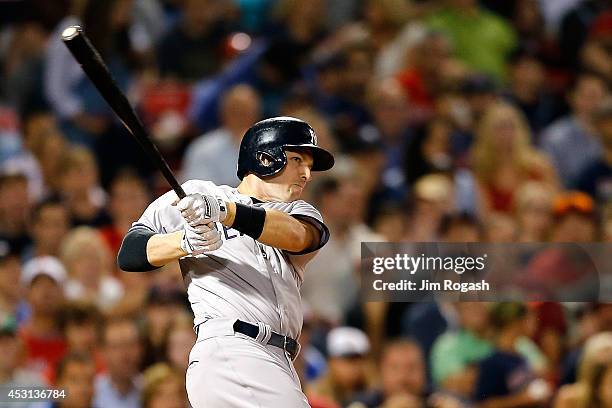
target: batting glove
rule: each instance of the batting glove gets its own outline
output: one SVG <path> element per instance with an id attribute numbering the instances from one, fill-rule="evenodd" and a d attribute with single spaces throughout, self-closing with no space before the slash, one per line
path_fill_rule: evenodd
<path id="1" fill-rule="evenodd" d="M 227 217 L 227 210 L 225 202 L 220 198 L 215 197 L 211 195 L 205 195 L 197 193 L 190 194 L 183 198 L 177 203 L 177 207 L 181 213 L 182 216 L 190 226 L 194 227 L 212 222 L 222 222 Z"/>
<path id="2" fill-rule="evenodd" d="M 184 229 L 184 234 L 181 243 L 181 247 L 188 255 L 197 255 L 217 250 L 222 246 L 223 242 L 221 238 L 221 233 L 216 229 L 215 224 L 211 223 L 207 225 L 204 224 L 193 227 L 187 224 Z"/>

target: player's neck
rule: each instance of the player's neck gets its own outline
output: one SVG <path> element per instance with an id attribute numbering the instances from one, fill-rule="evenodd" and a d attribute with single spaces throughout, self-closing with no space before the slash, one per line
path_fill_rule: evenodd
<path id="1" fill-rule="evenodd" d="M 283 201 L 280 197 L 276 197 L 269 194 L 269 189 L 265 189 L 264 182 L 256 176 L 250 174 L 245 176 L 238 187 L 238 192 L 244 195 L 254 198 L 263 202 L 276 201 Z"/>
<path id="2" fill-rule="evenodd" d="M 257 182 L 248 174 L 241 182 L 238 187 L 238 192 L 244 195 L 252 197 L 262 201 L 271 201 L 267 198 Z"/>

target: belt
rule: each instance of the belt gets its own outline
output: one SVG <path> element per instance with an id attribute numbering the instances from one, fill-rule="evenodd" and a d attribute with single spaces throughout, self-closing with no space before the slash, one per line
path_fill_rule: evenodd
<path id="1" fill-rule="evenodd" d="M 267 344 L 283 349 L 293 361 L 296 358 L 300 350 L 300 344 L 295 340 L 287 336 L 284 336 L 272 331 Z M 237 319 L 233 325 L 233 329 L 237 332 L 241 333 L 255 339 L 258 337 L 260 327 Z"/>

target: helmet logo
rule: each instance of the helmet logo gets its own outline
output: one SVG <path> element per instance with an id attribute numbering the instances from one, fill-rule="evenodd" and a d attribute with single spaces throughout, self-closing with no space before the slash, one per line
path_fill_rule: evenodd
<path id="1" fill-rule="evenodd" d="M 269 154 L 268 153 L 260 151 L 256 153 L 256 158 L 262 166 L 266 167 L 270 167 L 272 166 L 274 162 L 274 158 Z"/>

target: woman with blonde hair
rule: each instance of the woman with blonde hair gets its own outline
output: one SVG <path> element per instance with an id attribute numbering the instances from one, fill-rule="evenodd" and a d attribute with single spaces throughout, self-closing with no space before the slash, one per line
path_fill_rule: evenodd
<path id="1" fill-rule="evenodd" d="M 564 386 L 560 389 L 553 408 L 612 408 L 612 396 L 610 391 L 612 380 L 612 332 L 603 332 L 595 335 L 586 341 L 582 354 L 578 370 L 578 382 Z"/>
<path id="2" fill-rule="evenodd" d="M 68 271 L 70 277 L 65 287 L 66 297 L 71 300 L 89 301 L 95 304 L 102 312 L 107 312 L 123 298 L 124 291 L 120 282 L 111 276 L 113 261 L 111 253 L 97 230 L 89 227 L 76 227 L 65 238 L 60 251 L 62 260 Z"/>
<path id="3" fill-rule="evenodd" d="M 513 208 L 514 194 L 522 185 L 530 181 L 540 181 L 554 188 L 558 185 L 556 174 L 552 165 L 546 156 L 536 150 L 530 143 L 530 130 L 524 117 L 517 108 L 509 104 L 501 102 L 493 105 L 484 114 L 477 127 L 475 140 L 471 153 L 471 161 L 474 173 L 479 185 L 482 210 L 487 214 L 492 210 L 502 212 L 511 212 Z"/>
<path id="4" fill-rule="evenodd" d="M 142 405 L 145 408 L 184 408 L 188 407 L 187 396 L 185 389 L 185 383 L 183 374 L 164 363 L 158 363 L 148 368 L 143 374 Z"/>

